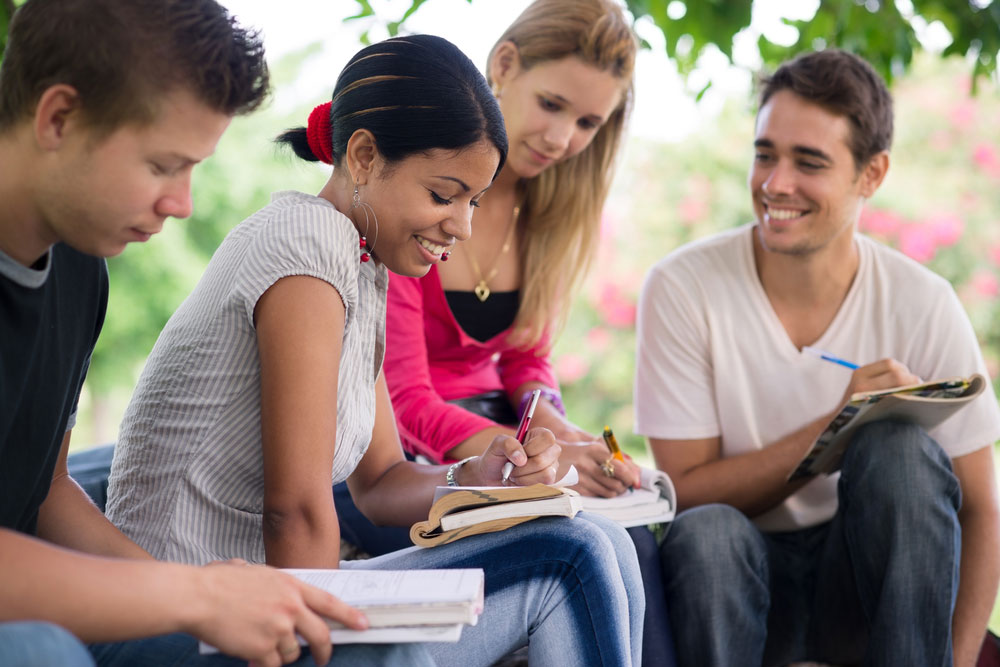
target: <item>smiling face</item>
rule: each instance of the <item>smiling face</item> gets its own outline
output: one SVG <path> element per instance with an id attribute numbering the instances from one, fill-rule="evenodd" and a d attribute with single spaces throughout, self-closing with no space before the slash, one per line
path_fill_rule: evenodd
<path id="1" fill-rule="evenodd" d="M 859 171 L 856 167 L 848 143 L 850 128 L 847 119 L 810 102 L 790 91 L 783 90 L 774 94 L 760 110 L 756 122 L 755 156 L 749 178 L 759 240 L 764 250 L 793 255 L 809 255 L 829 246 L 850 248 L 854 228 L 865 200 L 875 192 L 885 174 L 888 164 L 887 153 L 879 153 Z"/>
<path id="2" fill-rule="evenodd" d="M 193 166 L 211 154 L 230 120 L 228 115 L 212 110 L 183 90 L 164 95 L 157 119 L 149 125 L 124 125 L 105 137 L 98 136 L 86 125 L 68 122 L 62 144 L 48 155 L 45 165 L 46 177 L 36 198 L 43 222 L 53 242 L 62 241 L 82 252 L 107 257 L 119 254 L 130 241 L 144 242 L 161 230 L 167 217 L 185 218 L 192 213 L 190 186 Z"/>
<path id="3" fill-rule="evenodd" d="M 625 83 L 610 74 L 573 57 L 543 62 L 524 70 L 513 43 L 505 42 L 498 47 L 491 62 L 491 76 L 498 91 L 498 100 L 504 117 L 509 143 L 507 163 L 521 178 L 532 178 L 547 168 L 584 150 L 621 101 Z"/>
<path id="4" fill-rule="evenodd" d="M 456 242 L 468 239 L 471 233 L 471 218 L 479 199 L 492 182 L 499 164 L 500 154 L 496 147 L 484 140 L 458 151 L 439 149 L 413 155 L 388 167 L 381 167 L 361 190 L 362 199 L 371 205 L 378 222 L 378 233 L 375 237 L 373 221 L 365 234 L 365 216 L 358 208 L 349 213 L 358 228 L 367 238 L 373 256 L 393 272 L 401 275 L 419 277 L 427 273 L 431 265 L 440 261 L 442 252 L 451 250 Z"/>

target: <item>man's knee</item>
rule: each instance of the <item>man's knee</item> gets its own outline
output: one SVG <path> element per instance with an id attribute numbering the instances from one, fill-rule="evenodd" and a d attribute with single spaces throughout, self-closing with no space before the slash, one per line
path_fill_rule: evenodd
<path id="1" fill-rule="evenodd" d="M 935 440 L 918 425 L 905 421 L 883 420 L 863 425 L 856 433 L 844 456 L 841 483 L 842 502 L 844 494 L 856 495 L 864 502 L 874 505 L 881 500 L 887 507 L 908 501 L 921 502 L 931 495 L 939 495 L 951 499 L 957 508 L 960 501 L 959 483 L 953 473 L 949 457 Z"/>
<path id="2" fill-rule="evenodd" d="M 709 571 L 724 569 L 736 562 L 748 562 L 754 566 L 766 562 L 766 544 L 760 532 L 742 512 L 728 505 L 712 504 L 692 508 L 681 513 L 674 520 L 661 547 L 661 557 L 664 568 L 676 569 L 680 564 L 697 564 Z"/>

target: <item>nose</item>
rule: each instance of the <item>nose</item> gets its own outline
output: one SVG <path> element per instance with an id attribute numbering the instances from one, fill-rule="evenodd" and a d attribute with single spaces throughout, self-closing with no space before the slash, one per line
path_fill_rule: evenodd
<path id="1" fill-rule="evenodd" d="M 573 120 L 569 118 L 560 118 L 550 123 L 543 135 L 543 138 L 549 148 L 561 154 L 565 152 L 573 135 L 575 126 Z"/>
<path id="2" fill-rule="evenodd" d="M 786 194 L 790 194 L 794 189 L 794 169 L 783 160 L 778 160 L 767 175 L 762 184 L 762 188 L 765 194 L 773 196 Z"/>
<path id="3" fill-rule="evenodd" d="M 465 213 L 457 213 L 446 220 L 442 225 L 442 230 L 447 234 L 454 237 L 457 241 L 463 241 L 468 240 L 471 236 L 471 225 L 474 208 L 469 206 Z"/>
<path id="4" fill-rule="evenodd" d="M 171 181 L 157 202 L 155 207 L 156 213 L 164 217 L 168 216 L 180 219 L 189 217 L 193 211 L 193 204 L 191 194 L 191 185 L 190 170 Z"/>

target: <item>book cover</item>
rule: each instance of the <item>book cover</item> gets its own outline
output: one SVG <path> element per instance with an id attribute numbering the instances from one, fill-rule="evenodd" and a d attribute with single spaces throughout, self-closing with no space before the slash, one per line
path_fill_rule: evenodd
<path id="1" fill-rule="evenodd" d="M 410 530 L 410 538 L 417 546 L 430 547 L 451 542 L 472 535 L 498 531 L 543 516 L 575 516 L 582 507 L 580 496 L 574 490 L 539 484 L 523 487 L 439 487 L 426 521 L 415 523 Z"/>
<path id="2" fill-rule="evenodd" d="M 983 376 L 976 374 L 968 378 L 950 378 L 878 391 L 854 394 L 846 405 L 830 423 L 787 479 L 791 481 L 823 473 L 830 474 L 839 470 L 843 455 L 855 431 L 865 423 L 885 419 L 901 419 L 913 422 L 928 430 L 943 422 L 973 400 L 983 391 L 986 381 Z"/>

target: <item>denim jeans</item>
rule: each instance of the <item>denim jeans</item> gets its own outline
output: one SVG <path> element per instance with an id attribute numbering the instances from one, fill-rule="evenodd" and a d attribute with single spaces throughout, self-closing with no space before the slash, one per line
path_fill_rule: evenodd
<path id="1" fill-rule="evenodd" d="M 344 568 L 412 569 L 478 567 L 485 569 L 488 602 L 478 625 L 464 630 L 459 644 L 430 644 L 426 646 L 441 664 L 488 665 L 515 649 L 528 645 L 533 664 L 639 665 L 642 651 L 645 598 L 635 551 L 627 532 L 615 523 L 583 513 L 573 520 L 539 519 L 496 533 L 478 536 L 430 549 L 409 548 L 366 561 L 345 561 Z M 172 636 L 92 647 L 101 665 L 124 665 L 146 661 L 146 650 L 164 656 L 160 664 L 230 665 L 222 656 L 197 657 L 197 643 L 187 635 Z M 367 664 L 353 654 L 370 650 L 375 664 L 421 664 L 412 657 L 390 658 L 377 652 L 388 648 L 342 646 L 334 652 L 334 664 Z M 112 447 L 87 457 L 70 457 L 71 475 L 82 466 L 109 467 Z M 87 493 L 100 494 L 100 480 L 97 474 Z M 339 514 L 348 509 L 334 489 Z M 395 529 L 397 543 L 409 531 Z M 345 484 L 341 492 L 350 499 Z M 295 664 L 312 665 L 306 659 Z M 352 656 L 354 663 L 347 661 L 345 654 Z"/>
<path id="2" fill-rule="evenodd" d="M 420 569 L 482 567 L 486 574 L 486 605 L 477 625 L 465 628 L 459 643 L 434 643 L 393 646 L 349 645 L 335 647 L 333 665 L 489 665 L 515 649 L 527 645 L 531 665 L 639 665 L 641 653 L 644 595 L 634 551 L 624 529 L 602 518 L 581 514 L 574 520 L 542 518 L 496 533 L 476 536 L 430 549 L 411 548 L 369 560 L 343 562 L 344 569 Z M 98 666 L 148 665 L 154 667 L 193 665 L 205 667 L 231 667 L 245 663 L 222 656 L 198 656 L 196 640 L 188 635 L 177 634 L 142 640 L 90 646 Z M 314 664 L 308 656 L 294 663 L 298 667 Z"/>
<path id="3" fill-rule="evenodd" d="M 210 667 L 246 667 L 247 662 L 219 654 L 200 655 L 198 651 L 199 643 L 194 637 L 184 634 L 173 634 L 146 639 L 104 644 L 94 644 L 89 647 L 98 667 Z M 380 645 L 352 644 L 336 646 L 331 660 L 328 664 L 334 667 L 378 667 L 386 665 L 403 665 L 421 667 L 434 667 L 434 662 L 423 644 Z M 317 667 L 305 648 L 302 656 L 289 667 Z"/>
<path id="4" fill-rule="evenodd" d="M 460 642 L 426 644 L 439 665 L 489 665 L 518 648 L 527 645 L 530 665 L 640 665 L 645 599 L 634 548 L 624 529 L 602 517 L 581 513 L 575 519 L 541 518 L 494 533 L 480 535 L 432 548 L 413 547 L 368 560 L 342 562 L 344 569 L 421 569 L 478 567 L 485 570 L 486 604 L 478 625 L 464 628 Z"/>
<path id="5" fill-rule="evenodd" d="M 676 667 L 676 660 L 669 625 L 669 619 L 666 601 L 664 596 L 658 547 L 654 536 L 646 526 L 627 529 L 628 534 L 634 544 L 640 567 L 646 605 L 644 624 L 642 652 L 643 664 L 652 667 Z M 393 526 L 375 526 L 360 511 L 353 502 L 346 483 L 340 483 L 333 488 L 342 538 L 374 557 L 412 546 L 408 528 Z"/>
<path id="6" fill-rule="evenodd" d="M 676 518 L 661 547 L 664 578 L 679 664 L 701 667 L 735 665 L 780 665 L 807 660 L 839 664 L 948 666 L 952 664 L 951 621 L 958 585 L 960 553 L 960 528 L 957 515 L 961 502 L 960 486 L 944 451 L 919 426 L 898 422 L 876 422 L 860 429 L 846 452 L 838 486 L 838 509 L 831 522 L 786 533 L 762 533 L 740 512 L 728 505 L 708 505 L 689 509 Z"/>
<path id="7" fill-rule="evenodd" d="M 51 667 L 55 665 L 62 667 L 93 667 L 94 662 L 84 645 L 72 634 L 60 627 L 49 623 L 30 621 L 0 623 L 0 663 L 6 667 Z"/>

